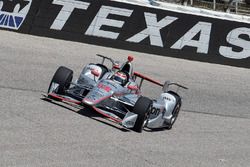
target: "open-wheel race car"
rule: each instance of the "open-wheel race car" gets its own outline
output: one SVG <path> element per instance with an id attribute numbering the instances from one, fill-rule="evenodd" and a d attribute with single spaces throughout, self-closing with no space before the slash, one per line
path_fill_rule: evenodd
<path id="1" fill-rule="evenodd" d="M 61 102 L 72 103 L 84 107 L 88 107 L 101 114 L 113 121 L 118 123 L 125 127 L 133 130 L 137 132 L 142 132 L 143 128 L 154 129 L 164 128 L 171 129 L 177 118 L 182 104 L 182 98 L 174 91 L 169 90 L 169 85 L 175 85 L 179 88 L 187 89 L 185 86 L 167 81 L 163 84 L 139 73 L 133 71 L 133 64 L 132 66 L 133 57 L 129 55 L 127 61 L 121 65 L 110 58 L 102 55 L 96 54 L 103 59 L 101 63 L 90 63 L 84 67 L 78 79 L 74 82 L 72 82 L 73 76 L 73 71 L 63 66 L 60 66 L 55 73 L 50 83 L 47 94 L 45 95 L 47 99 L 56 100 Z M 148 81 L 154 84 L 161 86 L 163 91 L 158 99 L 151 99 L 142 95 L 141 89 L 140 89 L 144 80 Z M 109 69 L 104 63 L 107 59 L 113 66 Z"/>

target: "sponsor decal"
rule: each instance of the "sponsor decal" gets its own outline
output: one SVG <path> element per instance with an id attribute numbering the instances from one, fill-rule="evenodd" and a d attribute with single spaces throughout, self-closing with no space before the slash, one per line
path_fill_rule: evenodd
<path id="1" fill-rule="evenodd" d="M 151 12 L 141 11 L 123 7 L 124 8 L 105 5 L 101 5 L 93 17 L 92 21 L 88 25 L 81 33 L 86 36 L 89 36 L 117 40 L 130 43 L 139 44 L 146 44 L 148 46 L 152 46 L 174 51 L 182 51 L 191 50 L 191 52 L 201 55 L 220 55 L 225 58 L 234 59 L 244 59 L 250 57 L 250 27 L 244 27 L 234 26 L 230 27 L 225 30 L 227 34 L 219 34 L 223 40 L 219 39 L 221 43 L 215 40 L 215 29 L 218 28 L 218 23 L 213 18 L 203 19 L 196 16 L 192 16 L 193 20 L 187 23 L 183 16 L 168 14 L 172 12 L 164 11 L 160 12 L 155 9 L 155 13 Z M 87 10 L 91 10 L 91 2 L 85 2 L 77 0 L 53 0 L 52 4 L 62 6 L 56 18 L 51 25 L 50 29 L 63 31 L 64 26 L 71 17 L 75 9 L 87 11 Z M 188 29 L 184 26 L 180 28 L 175 26 L 175 24 L 180 22 L 190 28 Z M 131 24 L 129 20 L 135 20 L 135 16 L 138 20 L 138 24 Z M 170 33 L 170 31 L 178 34 L 178 38 L 174 35 Z M 163 33 L 164 29 L 169 29 L 168 33 Z M 182 28 L 182 32 L 174 31 L 175 27 L 180 31 Z M 134 31 L 127 32 L 127 28 Z M 138 11 L 139 15 L 144 17 L 138 17 Z M 163 17 L 164 12 L 167 14 Z M 83 15 L 82 18 L 87 17 Z"/>
<path id="2" fill-rule="evenodd" d="M 150 111 L 150 114 L 153 115 L 158 116 L 161 110 L 159 109 L 161 108 L 152 107 Z"/>
<path id="3" fill-rule="evenodd" d="M 86 2 L 84 2 L 77 0 L 53 0 L 52 3 L 53 4 L 57 5 L 62 6 L 62 7 L 56 18 L 50 28 L 53 29 L 57 30 L 61 30 L 64 26 L 67 20 L 68 20 L 72 13 L 75 9 L 86 10 L 90 4 Z"/>
<path id="4" fill-rule="evenodd" d="M 110 92 L 111 90 L 112 89 L 108 86 L 103 84 L 104 83 L 99 83 L 98 86 L 98 88 L 106 91 L 106 92 Z"/>
<path id="5" fill-rule="evenodd" d="M 22 24 L 26 17 L 29 11 L 32 1 L 33 0 L 0 0 L 0 27 L 3 28 L 18 30 Z"/>

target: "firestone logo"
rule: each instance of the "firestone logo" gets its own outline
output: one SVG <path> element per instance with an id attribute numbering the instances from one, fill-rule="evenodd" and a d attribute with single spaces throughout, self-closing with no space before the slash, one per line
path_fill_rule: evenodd
<path id="1" fill-rule="evenodd" d="M 28 14 L 32 1 L 33 0 L 0 0 L 0 27 L 10 29 L 18 30 L 22 24 L 25 19 L 27 14 Z"/>

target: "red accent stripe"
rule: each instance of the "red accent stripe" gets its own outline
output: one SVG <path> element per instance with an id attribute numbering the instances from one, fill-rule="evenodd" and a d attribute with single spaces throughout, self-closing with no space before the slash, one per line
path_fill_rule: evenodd
<path id="1" fill-rule="evenodd" d="M 63 97 L 54 93 L 49 93 L 48 96 L 50 96 L 59 100 L 65 101 L 68 102 L 80 105 L 82 103 L 79 101 L 71 100 Z M 118 123 L 120 123 L 123 121 L 120 119 L 118 119 L 111 116 L 103 112 L 99 109 L 98 108 L 93 106 L 92 108 L 97 112 L 114 121 Z M 110 96 L 106 97 L 104 98 L 109 98 Z"/>
<path id="2" fill-rule="evenodd" d="M 116 69 L 120 69 L 119 65 L 114 65 L 113 68 Z"/>
<path id="3" fill-rule="evenodd" d="M 103 112 L 99 109 L 97 107 L 93 107 L 94 110 L 99 113 L 112 120 L 118 123 L 121 123 L 123 121 L 120 119 L 118 119 L 111 116 Z"/>
<path id="4" fill-rule="evenodd" d="M 134 75 L 141 78 L 153 83 L 160 86 L 163 86 L 163 84 L 158 81 L 152 79 L 141 74 L 137 72 L 134 72 Z"/>
<path id="5" fill-rule="evenodd" d="M 124 78 L 126 77 L 126 74 L 122 74 L 124 73 L 117 72 L 116 74 L 121 77 Z"/>
<path id="6" fill-rule="evenodd" d="M 69 98 L 65 98 L 61 96 L 54 93 L 50 93 L 47 95 L 57 99 L 68 102 L 80 105 L 82 103 L 80 101 L 68 99 Z"/>

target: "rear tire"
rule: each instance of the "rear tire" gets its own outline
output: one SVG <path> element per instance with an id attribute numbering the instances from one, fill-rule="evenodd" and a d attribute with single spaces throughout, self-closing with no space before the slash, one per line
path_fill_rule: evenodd
<path id="1" fill-rule="evenodd" d="M 65 94 L 65 90 L 69 88 L 70 86 L 70 84 L 73 78 L 73 71 L 63 66 L 60 66 L 55 73 L 51 81 L 48 89 L 48 94 L 49 92 L 53 82 L 59 84 L 59 86 L 56 92 L 54 93 L 63 94 L 61 95 Z"/>
<path id="2" fill-rule="evenodd" d="M 180 111 L 181 106 L 181 102 L 179 101 L 178 101 L 175 108 L 174 109 L 172 113 L 173 116 L 172 117 L 170 121 L 170 123 L 167 128 L 167 129 L 171 130 L 169 129 L 172 129 L 172 127 L 175 122 L 176 121 Z"/>
<path id="3" fill-rule="evenodd" d="M 145 125 L 148 118 L 150 109 L 152 105 L 152 100 L 148 99 L 150 98 L 144 97 L 140 97 L 135 104 L 133 111 L 136 114 L 138 114 L 138 116 L 134 126 L 132 129 L 137 132 L 141 133 L 143 128 L 144 128 Z"/>

